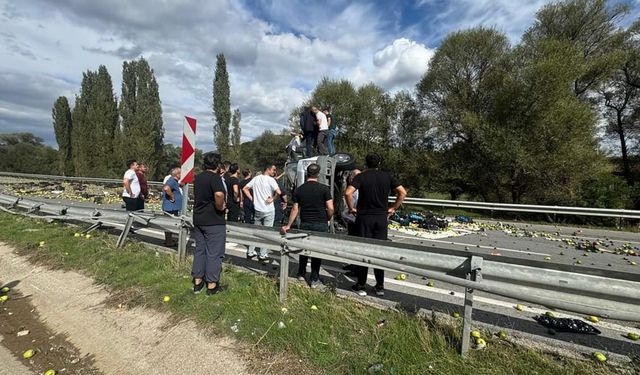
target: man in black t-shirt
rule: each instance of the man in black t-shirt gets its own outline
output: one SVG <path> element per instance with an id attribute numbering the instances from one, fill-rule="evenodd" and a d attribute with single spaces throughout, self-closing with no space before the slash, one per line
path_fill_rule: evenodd
<path id="1" fill-rule="evenodd" d="M 286 233 L 300 213 L 300 229 L 322 232 L 328 232 L 328 222 L 332 216 L 334 209 L 331 194 L 329 187 L 318 182 L 318 176 L 320 172 L 320 166 L 314 163 L 307 166 L 307 181 L 295 190 L 292 198 L 294 203 L 289 217 L 288 224 L 282 227 L 282 232 Z M 321 259 L 317 258 L 311 258 L 311 271 L 310 284 L 311 288 L 316 288 L 321 285 L 319 274 L 321 263 Z M 300 255 L 299 260 L 299 265 L 298 278 L 303 280 L 306 273 L 306 267 L 308 260 L 307 256 Z"/>
<path id="2" fill-rule="evenodd" d="M 380 156 L 376 154 L 368 154 L 366 158 L 367 169 L 352 180 L 345 192 L 345 199 L 350 213 L 356 214 L 355 229 L 359 237 L 387 240 L 388 228 L 388 219 L 400 206 L 406 195 L 406 190 L 389 173 L 378 170 L 381 160 Z M 368 271 L 368 267 L 357 267 L 356 271 L 358 282 L 351 288 L 360 295 L 366 295 L 365 287 Z M 384 296 L 384 271 L 376 268 L 374 272 L 376 280 L 375 293 L 379 296 Z M 388 198 L 391 191 L 395 191 L 396 197 L 395 203 L 389 208 Z M 358 190 L 358 196 L 357 207 L 353 206 L 353 193 Z"/>
<path id="3" fill-rule="evenodd" d="M 242 172 L 244 179 L 240 181 L 238 186 L 241 196 L 241 207 L 243 210 L 243 222 L 249 224 L 254 224 L 254 208 L 253 203 L 246 195 L 242 193 L 243 188 L 251 181 L 252 177 L 252 172 L 248 169 L 244 169 Z"/>
<path id="4" fill-rule="evenodd" d="M 206 282 L 207 286 L 207 295 L 213 295 L 220 291 L 219 279 L 222 267 L 222 260 L 225 252 L 226 234 L 226 224 L 224 216 L 225 208 L 225 187 L 220 175 L 221 165 L 220 155 L 212 152 L 203 156 L 204 171 L 196 176 L 194 181 L 193 236 L 196 244 L 192 269 L 192 273 L 194 288 L 194 293 L 200 293 Z"/>
<path id="5" fill-rule="evenodd" d="M 227 190 L 226 202 L 228 211 L 227 212 L 227 221 L 234 222 L 238 222 L 240 217 L 240 202 L 242 193 L 239 188 L 238 171 L 238 165 L 235 163 L 231 163 L 229 167 L 227 173 L 225 177 L 225 182 Z"/>

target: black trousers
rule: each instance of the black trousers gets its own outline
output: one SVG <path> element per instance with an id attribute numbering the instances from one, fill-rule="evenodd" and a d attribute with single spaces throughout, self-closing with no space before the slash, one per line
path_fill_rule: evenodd
<path id="1" fill-rule="evenodd" d="M 254 224 L 254 208 L 253 204 L 254 203 L 247 199 L 243 202 L 244 223 L 249 224 Z"/>
<path id="2" fill-rule="evenodd" d="M 325 222 L 312 223 L 306 222 L 301 222 L 300 227 L 301 230 L 305 230 L 321 232 L 328 232 L 328 224 Z M 319 280 L 319 273 L 321 265 L 321 259 L 313 257 L 311 257 L 311 281 L 315 281 Z M 299 259 L 299 266 L 298 275 L 303 277 L 306 273 L 306 268 L 308 261 L 309 257 L 300 254 Z"/>
<path id="3" fill-rule="evenodd" d="M 134 198 L 126 197 L 123 196 L 124 204 L 125 202 L 126 211 L 134 211 L 143 210 L 144 208 L 144 200 L 139 197 Z"/>
<path id="4" fill-rule="evenodd" d="M 232 222 L 238 222 L 240 218 L 240 208 L 239 203 L 231 201 L 230 200 L 227 204 L 228 211 L 227 214 L 227 221 Z"/>
<path id="5" fill-rule="evenodd" d="M 354 226 L 358 236 L 366 238 L 370 238 L 382 240 L 388 240 L 388 218 L 386 214 L 366 215 L 358 215 Z M 366 283 L 368 272 L 368 267 L 358 266 L 354 270 L 357 276 L 357 283 L 363 287 Z M 376 286 L 382 287 L 384 284 L 384 270 L 378 269 L 374 269 L 374 273 L 376 281 Z"/>
<path id="6" fill-rule="evenodd" d="M 305 157 L 312 157 L 313 155 L 313 150 L 317 142 L 317 133 L 313 131 L 305 131 L 303 137 L 304 135 L 305 147 Z"/>

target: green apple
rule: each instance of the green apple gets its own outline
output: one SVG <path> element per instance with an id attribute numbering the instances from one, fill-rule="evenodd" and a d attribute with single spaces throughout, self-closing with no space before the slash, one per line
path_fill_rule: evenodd
<path id="1" fill-rule="evenodd" d="M 472 337 L 475 338 L 481 338 L 481 333 L 478 331 L 472 331 L 471 334 Z"/>
<path id="2" fill-rule="evenodd" d="M 32 349 L 29 349 L 24 352 L 23 353 L 22 355 L 24 359 L 28 359 L 34 356 L 36 352 Z"/>
<path id="3" fill-rule="evenodd" d="M 170 300 L 170 296 L 167 295 L 163 297 L 163 302 L 169 302 Z"/>
<path id="4" fill-rule="evenodd" d="M 498 334 L 499 338 L 503 340 L 507 339 L 508 335 L 506 331 L 499 331 Z"/>
<path id="5" fill-rule="evenodd" d="M 628 332 L 626 337 L 631 340 L 634 341 L 638 341 L 636 340 L 640 339 L 640 335 L 638 333 L 630 332 Z"/>
<path id="6" fill-rule="evenodd" d="M 603 353 L 598 352 L 594 352 L 593 355 L 594 358 L 598 361 L 602 363 L 606 362 L 607 358 L 606 357 Z"/>

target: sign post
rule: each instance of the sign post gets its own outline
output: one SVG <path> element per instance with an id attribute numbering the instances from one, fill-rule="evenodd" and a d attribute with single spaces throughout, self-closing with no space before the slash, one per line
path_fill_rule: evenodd
<path id="1" fill-rule="evenodd" d="M 194 173 L 195 147 L 196 143 L 196 119 L 191 117 L 185 116 L 185 120 L 183 130 L 181 163 L 181 177 L 180 182 L 183 186 L 183 197 L 181 214 L 183 217 L 187 215 L 189 195 L 189 183 L 193 183 Z M 178 258 L 181 262 L 186 259 L 186 251 L 189 233 L 183 220 L 179 236 L 178 247 Z"/>

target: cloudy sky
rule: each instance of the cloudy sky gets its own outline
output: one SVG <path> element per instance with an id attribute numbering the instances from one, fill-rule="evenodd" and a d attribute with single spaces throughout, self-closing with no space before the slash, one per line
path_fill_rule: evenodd
<path id="1" fill-rule="evenodd" d="M 347 78 L 358 84 L 373 81 L 392 91 L 412 87 L 426 70 L 434 50 L 449 32 L 479 25 L 495 27 L 507 34 L 513 43 L 517 43 L 521 35 L 532 22 L 536 11 L 547 1 L 533 0 L 469 0 L 363 1 L 329 0 L 325 1 L 267 0 L 168 0 L 160 1 L 100 0 L 13 1 L 0 0 L 0 132 L 33 132 L 51 145 L 56 146 L 51 123 L 51 107 L 57 96 L 64 95 L 72 100 L 78 92 L 83 71 L 97 69 L 100 64 L 106 65 L 113 79 L 115 94 L 120 95 L 122 61 L 142 57 L 148 59 L 159 81 L 164 120 L 166 142 L 179 144 L 184 114 L 198 118 L 198 146 L 206 151 L 212 149 L 211 87 L 216 54 L 225 53 L 230 77 L 232 107 L 242 111 L 243 141 L 252 139 L 266 129 L 277 131 L 287 126 L 287 117 L 293 107 L 300 104 L 322 77 Z"/>

